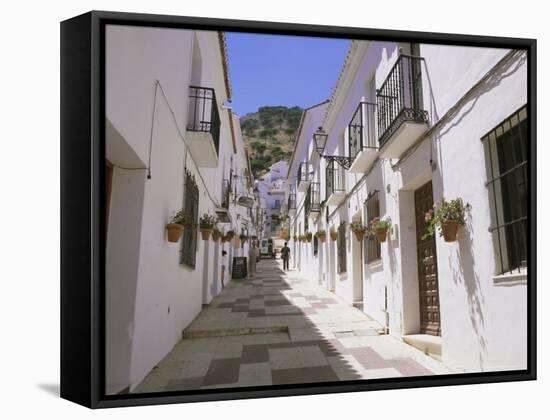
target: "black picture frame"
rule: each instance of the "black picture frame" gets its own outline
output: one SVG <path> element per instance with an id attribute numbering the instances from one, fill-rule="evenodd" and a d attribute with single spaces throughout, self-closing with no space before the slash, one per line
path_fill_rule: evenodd
<path id="1" fill-rule="evenodd" d="M 532 380 L 536 379 L 536 94 L 536 40 L 511 38 L 298 24 L 95 11 L 61 22 L 61 270 L 61 397 L 91 408 L 98 408 L 297 395 L 334 393 Z M 104 90 L 105 86 L 104 61 L 105 46 L 104 29 L 106 24 L 117 24 L 194 29 L 357 39 L 370 39 L 399 41 L 408 40 L 436 44 L 526 49 L 528 62 L 528 112 L 530 136 L 529 165 L 529 244 L 528 255 L 529 281 L 527 285 L 528 304 L 527 369 L 522 371 L 488 372 L 422 377 L 398 378 L 305 385 L 272 386 L 268 388 L 224 389 L 146 394 L 105 395 L 103 388 L 105 367 L 104 342 L 105 309 L 104 266 L 105 217 L 103 187 L 105 183 L 104 163 L 105 149 Z"/>

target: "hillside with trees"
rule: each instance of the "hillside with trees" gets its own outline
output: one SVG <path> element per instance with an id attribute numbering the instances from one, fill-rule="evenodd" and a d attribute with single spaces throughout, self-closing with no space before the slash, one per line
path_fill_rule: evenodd
<path id="1" fill-rule="evenodd" d="M 246 147 L 249 151 L 250 155 L 252 170 L 256 177 L 266 172 L 270 165 L 281 160 L 289 160 L 292 154 L 293 149 L 303 110 L 301 107 L 270 106 L 264 106 L 259 108 L 257 112 L 248 114 L 240 118 L 242 132 Z"/>

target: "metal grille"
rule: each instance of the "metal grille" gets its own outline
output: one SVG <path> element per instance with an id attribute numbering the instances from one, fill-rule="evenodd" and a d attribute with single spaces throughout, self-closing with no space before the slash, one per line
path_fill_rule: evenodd
<path id="1" fill-rule="evenodd" d="M 196 253 L 197 245 L 197 230 L 196 226 L 198 222 L 199 191 L 194 176 L 186 169 L 184 199 L 184 210 L 186 215 L 193 225 L 185 228 L 182 238 L 180 253 L 180 264 L 184 264 L 192 268 L 195 268 Z"/>
<path id="2" fill-rule="evenodd" d="M 497 259 L 497 270 L 498 274 L 518 269 L 527 265 L 527 234 L 528 212 L 528 140 L 527 109 L 525 105 L 482 138 L 484 147 L 488 180 L 486 184 L 488 189 L 491 212 L 491 220 L 492 224 L 489 229 L 493 237 Z"/>
<path id="3" fill-rule="evenodd" d="M 228 210 L 229 207 L 230 200 L 231 186 L 231 181 L 225 178 L 222 182 L 222 195 L 221 206 Z"/>
<path id="4" fill-rule="evenodd" d="M 306 195 L 304 207 L 305 207 L 305 211 L 306 217 L 312 212 L 320 212 L 320 182 L 312 182 L 309 186 Z"/>
<path id="5" fill-rule="evenodd" d="M 381 259 L 381 245 L 376 235 L 371 234 L 366 237 L 365 256 L 366 263 L 370 263 Z M 372 220 L 376 217 L 380 217 L 380 206 L 378 191 L 372 192 L 364 203 L 366 214 L 367 226 L 369 226 Z"/>
<path id="6" fill-rule="evenodd" d="M 219 153 L 220 125 L 220 118 L 214 89 L 210 88 L 194 86 L 190 86 L 189 106 L 187 131 L 209 132 L 212 136 L 217 155 Z"/>
<path id="7" fill-rule="evenodd" d="M 347 272 L 347 263 L 346 258 L 347 260 L 346 249 L 346 225 L 343 221 L 338 228 L 337 244 L 338 266 L 338 273 L 341 274 Z"/>
<path id="8" fill-rule="evenodd" d="M 419 123 L 428 123 L 428 115 L 427 111 L 423 110 L 421 94 L 422 89 L 421 80 L 421 65 L 424 58 L 405 55 L 400 55 L 381 87 L 377 92 L 378 130 L 380 148 L 389 139 L 402 123 L 407 121 Z"/>
<path id="9" fill-rule="evenodd" d="M 306 162 L 303 162 L 299 164 L 297 175 L 297 180 L 298 184 L 303 181 L 308 181 L 307 164 Z"/>
<path id="10" fill-rule="evenodd" d="M 288 210 L 295 210 L 296 208 L 296 194 L 292 192 L 292 193 L 289 194 L 288 199 Z"/>
<path id="11" fill-rule="evenodd" d="M 376 104 L 365 102 L 360 102 L 348 126 L 348 134 L 349 156 L 352 161 L 363 149 L 371 148 L 372 149 L 377 149 L 377 141 L 375 133 L 375 128 L 376 124 L 375 115 Z"/>
<path id="12" fill-rule="evenodd" d="M 327 164 L 326 171 L 326 200 L 332 193 L 337 192 L 345 192 L 345 172 L 344 168 L 340 165 L 336 164 L 334 160 L 330 160 Z"/>

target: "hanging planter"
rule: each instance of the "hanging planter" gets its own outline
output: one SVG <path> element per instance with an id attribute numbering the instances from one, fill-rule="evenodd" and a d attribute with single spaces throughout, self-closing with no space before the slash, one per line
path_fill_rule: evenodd
<path id="1" fill-rule="evenodd" d="M 425 214 L 426 232 L 422 237 L 422 240 L 434 235 L 435 231 L 439 229 L 439 234 L 443 237 L 445 242 L 453 242 L 457 240 L 458 226 L 465 226 L 466 217 L 466 213 L 471 209 L 471 205 L 467 202 L 465 206 L 461 198 L 448 201 L 446 201 L 443 197 L 440 202 L 431 209 Z"/>
<path id="2" fill-rule="evenodd" d="M 321 243 L 325 243 L 326 239 L 326 231 L 324 230 L 318 230 L 315 235 L 319 240 Z"/>
<path id="3" fill-rule="evenodd" d="M 179 224 L 171 223 L 170 223 L 166 225 L 167 234 L 169 243 L 170 242 L 175 243 L 179 242 L 180 239 L 184 231 L 184 226 Z"/>
<path id="4" fill-rule="evenodd" d="M 308 243 L 311 242 L 312 238 L 312 233 L 310 232 L 306 232 L 305 237 Z"/>
<path id="5" fill-rule="evenodd" d="M 459 223 L 457 221 L 453 220 L 443 221 L 441 228 L 445 242 L 452 242 L 456 241 Z"/>
<path id="6" fill-rule="evenodd" d="M 330 237 L 332 241 L 336 241 L 338 236 L 337 231 L 332 229 L 331 231 L 330 229 Z"/>
<path id="7" fill-rule="evenodd" d="M 226 235 L 222 235 L 221 238 L 221 242 L 224 243 L 228 241 L 229 239 Z"/>
<path id="8" fill-rule="evenodd" d="M 388 230 L 385 228 L 380 228 L 376 229 L 376 236 L 378 240 L 378 241 L 382 243 L 386 241 L 387 235 Z"/>
<path id="9" fill-rule="evenodd" d="M 212 234 L 212 239 L 214 242 L 218 242 L 221 236 L 221 232 L 217 229 L 213 229 Z"/>
<path id="10" fill-rule="evenodd" d="M 206 213 L 202 215 L 199 221 L 199 225 L 201 233 L 202 239 L 205 241 L 207 241 L 214 230 L 218 228 L 216 227 L 217 223 L 217 218 Z"/>
<path id="11" fill-rule="evenodd" d="M 375 233 L 378 240 L 381 243 L 386 242 L 387 234 L 392 225 L 391 220 L 389 217 L 385 219 L 381 219 L 378 217 L 374 217 L 370 222 L 370 229 Z"/>
<path id="12" fill-rule="evenodd" d="M 239 237 L 239 238 L 243 244 L 244 245 L 248 239 L 248 236 L 244 234 L 241 234 Z"/>
<path id="13" fill-rule="evenodd" d="M 355 235 L 357 240 L 360 242 L 363 241 L 366 231 L 367 233 L 367 228 L 360 222 L 355 221 L 350 224 L 350 228 Z"/>

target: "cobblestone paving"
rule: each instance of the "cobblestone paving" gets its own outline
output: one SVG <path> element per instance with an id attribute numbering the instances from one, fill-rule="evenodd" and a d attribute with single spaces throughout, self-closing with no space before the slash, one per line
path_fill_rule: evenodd
<path id="1" fill-rule="evenodd" d="M 185 332 L 184 337 L 164 359 L 159 363 L 133 392 L 150 392 L 238 387 L 347 380 L 365 380 L 378 378 L 427 375 L 453 373 L 442 364 L 412 347 L 391 336 L 377 334 L 380 325 L 355 308 L 342 301 L 333 294 L 317 286 L 294 271 L 283 273 L 279 261 L 263 260 L 258 265 L 259 273 L 252 279 L 232 281 L 192 323 Z"/>

